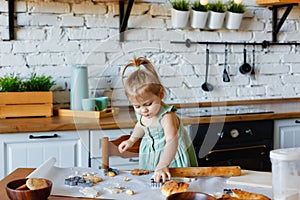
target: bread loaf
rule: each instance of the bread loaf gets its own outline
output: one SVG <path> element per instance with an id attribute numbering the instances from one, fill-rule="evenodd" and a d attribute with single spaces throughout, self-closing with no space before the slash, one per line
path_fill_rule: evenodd
<path id="1" fill-rule="evenodd" d="M 184 182 L 180 182 L 175 180 L 169 180 L 171 181 L 167 181 L 162 185 L 161 190 L 162 194 L 166 196 L 170 196 L 169 195 L 181 192 L 185 192 L 188 188 L 189 186 L 190 185 Z"/>
<path id="2" fill-rule="evenodd" d="M 44 188 L 48 186 L 48 185 L 45 179 L 39 178 L 29 178 L 28 180 L 27 178 L 26 185 L 30 190 L 34 190 Z"/>

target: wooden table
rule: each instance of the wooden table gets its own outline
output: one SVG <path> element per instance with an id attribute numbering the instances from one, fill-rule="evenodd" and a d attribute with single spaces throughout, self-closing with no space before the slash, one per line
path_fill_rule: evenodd
<path id="1" fill-rule="evenodd" d="M 0 194 L 1 200 L 9 200 L 8 196 L 7 196 L 5 188 L 7 183 L 11 181 L 12 180 L 24 178 L 31 173 L 34 169 L 35 168 L 18 168 L 3 179 L 0 182 Z M 82 200 L 88 200 L 95 199 L 99 200 L 99 198 L 94 198 L 70 197 L 55 196 L 51 196 L 47 199 L 50 200 L 77 200 L 75 199 Z"/>

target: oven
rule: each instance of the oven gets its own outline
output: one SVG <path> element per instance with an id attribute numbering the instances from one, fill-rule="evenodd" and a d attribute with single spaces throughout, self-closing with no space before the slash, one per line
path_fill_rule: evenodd
<path id="1" fill-rule="evenodd" d="M 270 151 L 273 149 L 273 120 L 264 120 L 262 121 L 232 122 L 224 123 L 217 123 L 194 125 L 191 126 L 191 133 L 196 135 L 192 141 L 197 155 L 199 166 L 228 166 L 237 165 L 244 169 L 262 171 L 271 171 L 271 164 L 269 156 Z"/>
<path id="2" fill-rule="evenodd" d="M 269 156 L 270 151 L 273 149 L 273 134 L 274 120 L 260 120 L 258 121 L 249 121 L 227 122 L 220 123 L 200 124 L 191 125 L 190 129 L 190 133 L 198 160 L 199 166 L 230 166 L 237 165 L 244 169 L 260 171 L 271 171 L 271 164 Z M 243 108 L 247 112 L 243 113 L 240 109 L 238 114 L 261 113 L 272 112 L 265 110 L 253 110 L 249 112 L 251 110 Z M 195 108 L 190 112 L 181 110 L 181 114 L 195 117 Z M 219 108 L 213 113 L 226 116 L 230 113 L 221 113 L 220 110 L 224 110 Z M 214 114 L 206 110 L 200 109 L 206 116 Z M 224 109 L 228 111 L 230 106 L 229 106 Z M 232 111 L 230 115 L 234 114 Z"/>

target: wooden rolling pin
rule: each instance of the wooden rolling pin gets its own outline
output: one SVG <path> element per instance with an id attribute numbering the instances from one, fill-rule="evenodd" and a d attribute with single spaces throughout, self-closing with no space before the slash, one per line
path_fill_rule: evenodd
<path id="1" fill-rule="evenodd" d="M 173 177 L 197 177 L 216 176 L 228 177 L 235 176 L 240 176 L 241 174 L 241 168 L 238 166 L 215 166 L 213 167 L 195 167 L 175 168 L 171 168 L 169 169 L 172 176 Z"/>

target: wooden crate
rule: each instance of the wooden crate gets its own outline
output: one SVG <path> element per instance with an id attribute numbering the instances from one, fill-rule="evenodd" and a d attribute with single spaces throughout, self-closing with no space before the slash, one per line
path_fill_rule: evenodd
<path id="1" fill-rule="evenodd" d="M 44 116 L 49 117 L 53 115 L 52 92 L 50 91 L 48 92 L 0 92 L 0 118 L 17 117 L 31 117 Z"/>

